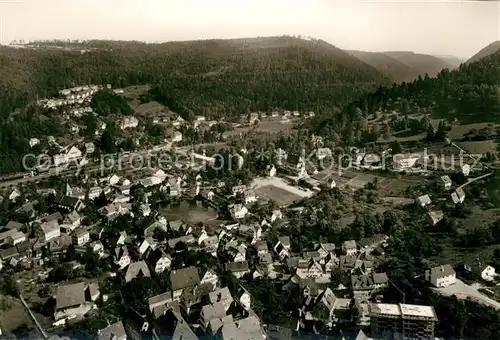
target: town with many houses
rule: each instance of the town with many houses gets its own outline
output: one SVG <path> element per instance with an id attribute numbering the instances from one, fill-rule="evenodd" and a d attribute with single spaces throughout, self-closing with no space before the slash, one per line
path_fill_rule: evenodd
<path id="1" fill-rule="evenodd" d="M 185 153 L 180 166 L 165 168 L 154 167 L 131 171 L 106 166 L 104 173 L 94 157 L 98 147 L 88 140 L 61 146 L 52 136 L 47 141 L 58 147 L 59 153 L 55 154 L 44 171 L 32 170 L 25 177 L 5 179 L 2 184 L 4 199 L 21 217 L 10 221 L 0 228 L 0 273 L 8 273 L 15 281 L 21 301 L 40 336 L 47 339 L 72 338 L 71 332 L 65 331 L 86 320 L 100 319 L 100 326 L 92 329 L 92 335 L 103 340 L 137 339 L 145 336 L 157 339 L 286 339 L 318 333 L 318 321 L 327 329 L 349 329 L 340 336 L 346 339 L 386 339 L 385 334 L 400 334 L 402 339 L 434 339 L 437 317 L 433 306 L 406 304 L 403 293 L 399 303 L 384 303 L 381 296 L 384 289 L 392 285 L 391 277 L 381 270 L 391 235 L 378 234 L 357 239 L 348 239 L 336 244 L 314 240 L 311 246 L 297 251 L 287 231 L 291 219 L 305 209 L 302 204 L 324 190 L 352 191 L 366 185 L 356 174 L 375 172 L 385 154 L 378 155 L 354 149 L 351 178 L 312 169 L 303 157 L 296 157 L 288 150 L 279 150 L 264 174 L 247 184 L 204 179 L 202 169 L 215 163 L 214 157 L 187 147 L 178 147 L 179 153 Z M 475 181 L 473 159 L 448 172 L 459 172 L 470 180 L 459 186 L 446 174 L 439 175 L 441 198 L 427 194 L 404 198 L 418 208 L 431 226 L 437 224 L 445 217 L 443 211 L 435 208 L 434 199 L 460 205 L 465 199 L 464 186 Z M 299 302 L 297 308 L 289 311 L 287 325 L 266 324 L 258 310 L 263 303 L 251 287 L 264 280 L 271 280 L 278 291 L 293 291 Z M 104 86 L 90 85 L 61 90 L 59 98 L 40 100 L 39 105 L 49 108 L 64 108 L 67 117 L 79 117 L 93 111 L 89 104 L 93 94 L 104 89 L 122 95 L 124 90 Z M 428 284 L 438 290 L 458 286 L 457 264 L 437 264 L 421 274 Z M 197 201 L 195 206 L 189 205 L 186 212 L 204 210 L 216 212 L 216 216 L 200 218 L 196 223 L 186 217 L 173 216 L 156 201 Z M 197 116 L 192 123 L 175 116 L 167 122 L 174 130 L 166 144 L 171 152 L 183 138 L 179 126 L 190 124 L 195 128 L 208 123 L 203 116 Z M 391 165 L 391 171 L 396 173 L 427 172 L 420 165 L 422 153 L 399 157 Z M 495 268 L 478 260 L 460 265 L 482 282 L 496 280 Z M 138 129 L 142 122 L 134 116 L 124 116 L 116 124 L 122 130 Z M 269 119 L 287 120 L 315 113 L 283 112 L 268 114 Z M 331 149 L 318 147 L 314 156 L 315 162 L 332 156 Z M 262 114 L 249 114 L 249 125 L 262 118 Z M 33 148 L 42 142 L 33 137 L 28 142 Z M 103 123 L 97 125 L 96 136 L 106 128 Z M 41 316 L 40 304 L 50 311 Z M 155 123 L 167 123 L 161 118 L 155 118 Z M 80 166 L 87 170 L 75 175 Z M 72 132 L 77 133 L 79 126 L 73 125 Z M 255 209 L 260 205 L 267 209 Z"/>

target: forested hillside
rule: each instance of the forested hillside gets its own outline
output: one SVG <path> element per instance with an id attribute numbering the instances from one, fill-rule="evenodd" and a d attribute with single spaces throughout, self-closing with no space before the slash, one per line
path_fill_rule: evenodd
<path id="1" fill-rule="evenodd" d="M 436 56 L 436 57 L 443 60 L 449 64 L 454 68 L 458 68 L 460 65 L 461 64 L 465 62 L 465 59 L 459 58 L 454 56 L 446 55 L 440 55 Z"/>
<path id="2" fill-rule="evenodd" d="M 410 66 L 403 63 L 381 52 L 348 51 L 350 54 L 359 59 L 372 66 L 377 69 L 388 77 L 392 80 L 397 83 L 404 81 L 410 81 L 415 79 L 419 75 L 417 70 L 412 69 Z"/>
<path id="3" fill-rule="evenodd" d="M 315 118 L 312 128 L 314 132 L 336 139 L 342 135 L 344 143 L 354 143 L 366 140 L 366 135 L 371 133 L 366 124 L 367 117 L 378 112 L 398 112 L 402 113 L 396 125 L 402 126 L 411 124 L 405 114 L 414 113 L 428 114 L 432 117 L 450 120 L 458 119 L 461 123 L 484 122 L 500 122 L 500 50 L 474 63 L 461 65 L 459 69 L 451 71 L 443 70 L 435 78 L 421 77 L 412 82 L 392 85 L 391 87 L 381 87 L 377 91 L 351 103 L 344 108 L 342 112 L 333 117 L 325 116 Z"/>
<path id="4" fill-rule="evenodd" d="M 235 118 L 250 110 L 270 110 L 277 107 L 293 110 L 297 109 L 330 112 L 367 92 L 375 90 L 380 84 L 388 84 L 390 80 L 372 67 L 329 44 L 318 40 L 308 41 L 290 37 L 174 42 L 159 44 L 147 44 L 138 42 L 92 41 L 81 43 L 48 42 L 34 44 L 26 48 L 0 47 L 0 173 L 20 171 L 22 155 L 32 152 L 28 144 L 29 138 L 42 138 L 48 135 L 62 136 L 68 127 L 58 119 L 60 112 L 28 105 L 39 99 L 56 94 L 60 89 L 87 84 L 110 84 L 114 87 L 143 84 L 153 84 L 152 95 L 186 118 L 202 114 L 210 118 Z M 119 110 L 122 114 L 130 114 L 128 104 Z M 110 109 L 105 107 L 94 107 L 98 111 L 105 114 Z"/>
<path id="5" fill-rule="evenodd" d="M 426 74 L 431 77 L 435 76 L 442 70 L 446 68 L 451 69 L 457 68 L 456 66 L 441 58 L 423 54 L 418 54 L 411 52 L 375 52 L 353 51 L 349 51 L 350 54 L 377 69 L 396 83 L 412 81 L 416 79 L 419 75 L 423 77 Z"/>
<path id="6" fill-rule="evenodd" d="M 14 110 L 36 98 L 49 95 L 57 90 L 68 86 L 91 83 L 110 83 L 116 87 L 146 83 L 160 84 L 154 91 L 166 102 L 186 113 L 205 114 L 211 116 L 238 115 L 245 109 L 270 109 L 278 106 L 291 109 L 310 109 L 318 103 L 327 107 L 337 106 L 353 97 L 388 81 L 385 77 L 376 70 L 324 41 L 308 41 L 290 37 L 275 37 L 231 40 L 215 40 L 150 44 L 134 42 L 92 42 L 81 45 L 87 52 L 51 48 L 21 49 L 2 47 L 0 51 L 0 89 L 1 117 L 6 117 Z"/>
<path id="7" fill-rule="evenodd" d="M 395 59 L 407 65 L 418 72 L 418 75 L 424 76 L 427 73 L 429 77 L 435 77 L 438 73 L 444 69 L 454 69 L 455 67 L 444 60 L 434 56 L 425 54 L 416 53 L 409 51 L 388 51 L 384 53 L 390 57 Z"/>
<path id="8" fill-rule="evenodd" d="M 500 51 L 500 40 L 498 41 L 492 42 L 492 43 L 482 49 L 469 59 L 468 59 L 466 63 L 472 63 L 478 61 L 483 58 Z"/>

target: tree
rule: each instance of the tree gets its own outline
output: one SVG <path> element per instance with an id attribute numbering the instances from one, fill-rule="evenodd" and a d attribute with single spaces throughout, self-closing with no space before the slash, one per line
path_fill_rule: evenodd
<path id="1" fill-rule="evenodd" d="M 60 265 L 56 265 L 49 273 L 48 280 L 50 282 L 59 282 L 68 280 L 74 278 L 76 273 L 73 269 L 73 266 L 69 263 L 64 263 Z"/>
<path id="2" fill-rule="evenodd" d="M 385 123 L 383 127 L 382 132 L 384 139 L 389 140 L 391 137 L 391 130 L 389 124 Z"/>
<path id="3" fill-rule="evenodd" d="M 84 264 L 86 272 L 91 274 L 92 276 L 96 272 L 99 266 L 99 260 L 98 256 L 94 252 L 91 247 L 88 247 L 85 252 L 82 258 L 82 264 Z"/>
<path id="4" fill-rule="evenodd" d="M 90 112 L 88 114 L 87 112 L 83 118 L 83 121 L 86 127 L 84 133 L 85 137 L 94 137 L 97 129 L 97 120 L 94 114 Z"/>
<path id="5" fill-rule="evenodd" d="M 391 142 L 390 147 L 392 151 L 392 154 L 398 154 L 402 152 L 402 148 L 401 144 L 398 140 L 394 140 L 396 141 Z"/>
<path id="6" fill-rule="evenodd" d="M 124 285 L 122 290 L 122 294 L 125 301 L 132 308 L 136 311 L 140 313 L 148 311 L 148 305 L 147 300 L 151 297 L 156 295 L 160 293 L 160 289 L 152 277 L 138 277 Z"/>
<path id="7" fill-rule="evenodd" d="M 109 153 L 116 153 L 115 137 L 111 129 L 106 128 L 102 134 L 101 136 L 100 143 L 100 147 L 104 152 Z"/>
<path id="8" fill-rule="evenodd" d="M 17 297 L 19 296 L 19 288 L 16 281 L 15 280 L 12 272 L 6 272 L 6 271 L 1 274 L 0 279 L 0 293 L 6 295 Z"/>
<path id="9" fill-rule="evenodd" d="M 447 133 L 447 129 L 444 120 L 442 120 L 439 122 L 438 129 L 435 134 L 435 138 L 440 141 L 445 140 Z"/>
<path id="10" fill-rule="evenodd" d="M 421 129 L 425 131 L 429 131 L 428 130 L 431 125 L 431 123 L 429 117 L 425 115 L 426 116 L 422 117 L 420 121 Z"/>
<path id="11" fill-rule="evenodd" d="M 434 141 L 435 137 L 435 132 L 433 127 L 431 126 L 433 125 L 429 125 L 427 129 L 427 134 L 426 139 L 429 141 Z"/>
<path id="12" fill-rule="evenodd" d="M 333 289 L 335 289 L 342 283 L 344 274 L 342 270 L 338 267 L 334 267 L 330 275 L 330 282 L 329 286 Z"/>

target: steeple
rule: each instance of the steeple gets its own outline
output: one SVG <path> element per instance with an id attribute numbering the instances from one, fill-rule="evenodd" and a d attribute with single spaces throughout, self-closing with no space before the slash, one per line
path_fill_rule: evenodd
<path id="1" fill-rule="evenodd" d="M 65 195 L 67 196 L 71 196 L 72 192 L 72 189 L 68 182 L 66 182 Z"/>

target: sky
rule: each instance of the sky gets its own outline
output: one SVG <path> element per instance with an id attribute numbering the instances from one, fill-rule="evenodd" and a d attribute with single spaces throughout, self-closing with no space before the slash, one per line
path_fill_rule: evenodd
<path id="1" fill-rule="evenodd" d="M 370 51 L 405 50 L 437 55 L 451 55 L 463 58 L 468 58 L 493 41 L 500 40 L 500 1 L 439 1 L 433 0 L 415 1 L 403 0 L 395 1 L 381 0 L 375 1 L 351 0 L 118 0 L 0 0 L 0 43 L 7 44 L 13 40 L 90 39 L 134 40 L 153 42 L 283 35 L 302 35 L 322 39 L 340 48 Z"/>

